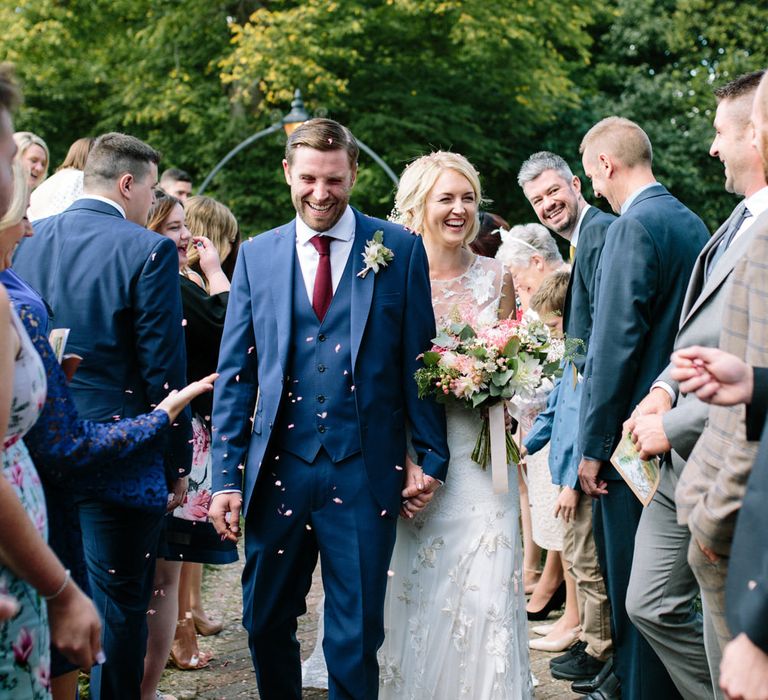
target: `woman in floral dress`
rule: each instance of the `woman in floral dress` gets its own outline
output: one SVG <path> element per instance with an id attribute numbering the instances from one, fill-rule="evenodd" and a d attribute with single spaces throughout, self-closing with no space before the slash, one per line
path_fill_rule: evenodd
<path id="1" fill-rule="evenodd" d="M 448 438 L 451 457 L 446 481 L 423 511 L 415 512 L 417 504 L 404 503 L 404 517 L 399 520 L 385 607 L 385 640 L 380 652 L 380 698 L 386 700 L 476 698 L 487 700 L 517 700 L 532 697 L 519 530 L 519 501 L 515 479 L 510 479 L 510 493 L 498 495 L 493 492 L 490 471 L 485 471 L 470 458 L 480 427 L 480 415 L 458 406 L 447 407 Z M 478 206 L 481 200 L 479 177 L 470 163 L 458 154 L 436 152 L 415 161 L 403 173 L 396 197 L 396 220 L 422 234 L 429 261 L 433 303 L 438 328 L 448 321 L 461 319 L 481 325 L 515 313 L 515 295 L 510 275 L 497 260 L 475 256 L 467 247 L 478 230 Z"/>

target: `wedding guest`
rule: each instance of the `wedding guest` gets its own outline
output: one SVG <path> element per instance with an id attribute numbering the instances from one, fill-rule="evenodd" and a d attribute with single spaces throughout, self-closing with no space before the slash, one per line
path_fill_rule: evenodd
<path id="1" fill-rule="evenodd" d="M 625 700 L 675 698 L 680 696 L 662 662 L 628 617 L 625 604 L 634 550 L 635 535 L 643 506 L 609 461 L 622 433 L 622 425 L 663 368 L 672 348 L 688 280 L 697 256 L 709 237 L 703 222 L 656 181 L 652 168 L 652 146 L 645 132 L 633 121 L 611 116 L 595 124 L 584 137 L 580 146 L 584 171 L 597 197 L 604 196 L 618 217 L 608 229 L 597 273 L 598 284 L 593 327 L 586 359 L 581 410 L 579 480 L 584 493 L 594 498 L 593 525 L 599 558 L 607 586 L 613 624 L 614 672 L 592 695 L 599 698 L 616 697 L 619 690 Z"/>
<path id="2" fill-rule="evenodd" d="M 671 364 L 661 373 L 624 428 L 632 432 L 642 457 L 661 456 L 661 482 L 651 505 L 643 510 L 637 533 L 632 574 L 628 591 L 627 608 L 631 618 L 659 655 L 681 693 L 687 697 L 706 698 L 717 694 L 721 651 L 710 616 L 713 608 L 704 606 L 705 628 L 695 604 L 700 590 L 687 559 L 692 537 L 687 526 L 679 524 L 674 495 L 683 468 L 703 430 L 710 409 L 693 395 L 682 395 L 671 374 Z M 768 186 L 760 155 L 753 145 L 750 118 L 754 96 L 763 71 L 743 75 L 714 91 L 718 103 L 714 120 L 715 136 L 709 152 L 725 165 L 725 189 L 743 198 L 699 254 L 690 278 L 675 343 L 676 348 L 692 345 L 718 346 L 730 280 L 740 259 L 752 250 L 755 232 L 754 221 L 768 206 Z"/>
<path id="3" fill-rule="evenodd" d="M 696 443 L 684 468 L 675 493 L 679 522 L 688 526 L 691 534 L 688 560 L 700 586 L 705 621 L 711 621 L 721 651 L 731 638 L 726 618 L 725 584 L 735 525 L 745 496 L 746 485 L 759 448 L 758 438 L 747 429 L 745 406 L 713 406 L 709 408 L 701 437 Z M 761 197 L 753 195 L 743 202 L 753 216 L 744 221 L 752 224 L 747 232 L 751 239 L 741 258 L 735 263 L 722 308 L 722 325 L 718 345 L 720 349 L 737 356 L 751 366 L 764 367 L 768 365 L 768 336 L 765 331 L 768 309 L 765 298 L 768 293 L 768 192 L 767 188 Z M 768 171 L 768 131 L 766 127 L 768 87 L 763 76 L 751 104 L 752 141 L 762 162 L 764 170 Z M 717 266 L 725 259 L 726 251 Z"/>
<path id="4" fill-rule="evenodd" d="M 577 470 L 580 457 L 577 451 L 579 412 L 583 383 L 581 378 L 593 323 L 592 313 L 596 294 L 596 273 L 607 230 L 616 217 L 588 204 L 581 191 L 581 182 L 564 159 L 554 153 L 543 151 L 532 154 L 522 165 L 518 173 L 518 182 L 542 225 L 569 242 L 572 268 L 563 316 L 567 348 L 562 374 L 569 379 L 559 381 L 549 399 L 547 410 L 541 414 L 528 436 L 529 443 L 550 439 L 549 466 L 553 482 L 562 488 L 557 502 L 565 527 L 563 558 L 566 569 L 575 580 L 581 626 L 579 640 L 564 655 L 550 661 L 553 674 L 574 678 L 573 691 L 590 693 L 600 686 L 610 671 L 613 648 L 610 629 L 610 610 L 603 576 L 599 566 L 592 528 L 592 502 L 579 491 Z"/>
<path id="5" fill-rule="evenodd" d="M 190 197 L 192 190 L 192 178 L 187 172 L 178 168 L 169 168 L 162 173 L 159 183 L 160 188 L 168 194 L 179 199 L 183 204 Z"/>
<path id="6" fill-rule="evenodd" d="M 48 178 L 32 192 L 28 214 L 30 221 L 36 221 L 60 213 L 69 207 L 75 200 L 81 196 L 83 189 L 83 172 L 87 158 L 95 140 L 91 137 L 83 137 L 72 143 L 63 162 L 59 165 L 54 174 Z"/>
<path id="7" fill-rule="evenodd" d="M 169 389 L 184 386 L 186 365 L 178 275 L 178 253 L 172 242 L 144 228 L 156 181 L 158 153 L 134 137 L 113 133 L 99 137 L 89 155 L 84 174 L 84 196 L 60 214 L 38 222 L 34 237 L 25 241 L 14 260 L 17 272 L 38 290 L 52 305 L 57 324 L 71 329 L 67 347 L 84 358 L 70 387 L 82 417 L 105 422 L 142 414 L 161 401 Z M 180 498 L 191 463 L 191 429 L 188 411 L 181 414 L 170 429 L 163 460 L 158 459 L 159 450 L 144 450 L 140 458 L 114 462 L 106 483 L 83 487 L 77 495 L 91 593 L 104 619 L 107 662 L 91 672 L 91 698 L 134 699 L 140 690 L 146 639 L 146 620 L 164 506 L 170 486 L 173 504 Z M 134 480 L 153 481 L 157 501 L 147 502 Z"/>
<path id="8" fill-rule="evenodd" d="M 47 176 L 50 157 L 48 148 L 44 140 L 32 132 L 24 131 L 14 133 L 13 137 L 17 147 L 16 158 L 21 162 L 28 174 L 30 190 L 33 190 L 43 182 Z"/>
<path id="9" fill-rule="evenodd" d="M 302 613 L 319 553 L 326 597 L 324 650 L 329 670 L 329 699 L 375 697 L 380 677 L 376 653 L 383 637 L 383 606 L 398 511 L 404 499 L 415 509 L 429 501 L 447 474 L 448 457 L 444 411 L 435 402 L 420 400 L 413 377 L 418 365 L 417 355 L 427 347 L 436 330 L 430 307 L 428 270 L 422 241 L 399 225 L 362 215 L 347 205 L 357 172 L 358 146 L 349 130 L 334 120 L 316 118 L 302 124 L 287 139 L 283 169 L 297 215 L 294 221 L 256 236 L 240 248 L 231 289 L 219 361 L 220 385 L 214 398 L 213 499 L 209 513 L 220 534 L 235 542 L 240 534 L 240 509 L 245 517 L 244 615 L 261 699 L 284 700 L 301 698 L 300 654 L 295 634 L 297 614 Z M 424 475 L 411 470 L 404 490 L 406 420 Z M 367 249 L 379 272 L 362 260 Z M 386 252 L 373 246 L 380 236 Z M 385 268 L 377 261 L 390 258 Z"/>
<path id="10" fill-rule="evenodd" d="M 550 558 L 559 564 L 558 572 L 562 577 L 566 592 L 564 614 L 554 624 L 532 629 L 542 635 L 543 639 L 530 640 L 530 649 L 554 652 L 559 652 L 569 648 L 578 640 L 580 629 L 579 609 L 576 594 L 575 581 L 566 569 L 562 555 L 564 548 L 564 534 L 566 518 L 559 519 L 560 493 L 552 507 L 552 518 L 560 527 L 547 533 L 550 539 L 538 539 L 534 527 L 534 540 L 547 551 L 547 566 L 551 565 Z M 530 489 L 534 495 L 534 515 L 541 506 L 536 504 L 537 492 L 548 492 L 554 484 L 549 468 L 549 449 L 545 450 L 542 458 L 534 454 L 547 444 L 543 440 L 532 453 L 526 446 L 530 444 L 527 439 L 534 424 L 547 404 L 552 388 L 551 382 L 547 382 L 537 393 L 537 397 L 530 410 L 523 413 L 521 423 L 523 442 L 521 453 L 525 455 L 529 482 L 540 482 L 540 486 Z M 549 328 L 555 341 L 563 337 L 563 313 L 570 276 L 568 271 L 555 271 L 545 278 L 531 298 L 531 310 L 536 312 Z M 542 619 L 542 615 L 528 611 L 528 619 Z M 549 608 L 554 606 L 551 600 L 543 610 L 549 613 Z M 513 403 L 521 407 L 521 402 L 513 397 Z M 595 673 L 590 673 L 585 677 L 591 677 Z M 534 523 L 542 518 L 534 518 Z M 555 486 L 556 493 L 560 490 Z"/>
<path id="11" fill-rule="evenodd" d="M 211 401 L 201 397 L 192 405 L 193 455 L 187 491 L 183 501 L 166 519 L 155 575 L 150 610 L 154 611 L 148 620 L 149 634 L 141 696 L 143 700 L 156 700 L 157 686 L 170 653 L 170 661 L 180 669 L 188 670 L 206 667 L 211 657 L 198 649 L 194 620 L 189 608 L 189 589 L 181 591 L 180 580 L 182 567 L 192 563 L 224 564 L 236 561 L 237 555 L 235 544 L 221 539 L 207 518 L 211 495 Z M 216 368 L 230 285 L 222 271 L 217 251 L 209 239 L 201 236 L 192 237 L 185 223 L 185 212 L 180 200 L 159 191 L 149 215 L 148 228 L 172 240 L 177 250 L 183 312 L 188 374 L 192 376 L 211 374 Z M 210 294 L 187 278 L 189 245 L 196 247 L 199 260 L 209 282 Z"/>
<path id="12" fill-rule="evenodd" d="M 511 226 L 498 214 L 482 211 L 479 214 L 480 228 L 476 237 L 469 245 L 470 249 L 475 253 L 487 257 L 495 257 L 498 250 L 502 242 L 501 235 L 501 230 L 508 230 Z"/>
<path id="13" fill-rule="evenodd" d="M 0 480 L 0 565 L 5 588 L 15 600 L 17 608 L 13 619 L 3 622 L 3 642 L 0 646 L 0 667 L 14 697 L 20 700 L 50 697 L 48 689 L 49 625 L 51 640 L 76 664 L 89 667 L 103 658 L 99 641 L 100 623 L 94 606 L 69 578 L 69 574 L 45 542 L 44 500 L 35 471 L 21 438 L 35 420 L 44 392 L 44 382 L 36 354 L 29 349 L 5 288 L 0 285 L 0 433 L 4 437 L 0 448 L 3 470 Z M 16 152 L 11 114 L 20 101 L 20 93 L 8 65 L 0 63 L 0 218 L 5 215 L 13 195 L 12 162 Z M 8 267 L 14 245 L 7 245 L 7 236 L 0 245 L 0 267 Z M 24 660 L 23 664 L 16 663 L 18 653 Z"/>
<path id="14" fill-rule="evenodd" d="M 200 258 L 201 248 L 193 244 L 188 247 L 187 266 L 181 273 L 194 282 L 201 283 L 212 299 L 224 298 L 228 291 L 240 243 L 240 235 L 237 220 L 227 206 L 212 198 L 204 196 L 194 196 L 187 200 L 184 207 L 186 225 L 193 237 L 201 237 L 211 241 L 221 263 L 220 267 L 208 265 L 203 269 Z M 223 627 L 222 622 L 210 619 L 205 610 L 202 594 L 203 565 L 185 556 L 179 583 L 179 620 L 185 620 L 187 612 L 191 614 L 194 630 L 204 636 L 218 634 Z M 188 343 L 188 360 L 191 377 L 198 357 L 204 366 L 216 367 L 221 331 L 220 326 L 212 334 L 204 329 L 201 347 L 208 347 L 211 352 L 192 352 L 195 342 Z M 210 419 L 205 419 L 212 414 L 211 397 L 202 397 L 193 408 L 210 433 Z M 221 311 L 220 325 L 223 321 L 226 304 L 213 307 Z M 182 284 L 182 301 L 186 308 L 185 284 Z M 177 658 L 187 658 L 191 654 L 180 650 Z M 191 332 L 189 324 L 186 329 L 187 338 Z M 185 316 L 188 320 L 191 314 L 185 310 Z M 214 279 L 209 279 L 208 274 L 214 275 Z M 187 639 L 191 638 L 187 631 Z M 216 294 L 211 289 L 218 290 Z"/>
<path id="15" fill-rule="evenodd" d="M 237 220 L 228 207 L 213 198 L 201 195 L 196 195 L 188 199 L 184 205 L 187 225 L 193 236 L 205 236 L 211 241 L 218 252 L 221 263 L 221 268 L 227 278 L 231 280 L 240 244 L 240 233 Z M 206 288 L 209 283 L 200 265 L 198 250 L 195 246 L 190 246 L 188 261 L 188 267 L 200 275 Z"/>
<path id="16" fill-rule="evenodd" d="M 523 312 L 530 307 L 530 297 L 549 274 L 563 267 L 564 262 L 554 239 L 544 226 L 534 223 L 517 225 L 502 233 L 502 243 L 496 256 L 500 260 L 509 268 L 513 275 L 515 287 L 519 302 Z"/>
<path id="17" fill-rule="evenodd" d="M 548 446 L 525 462 L 530 466 L 525 476 L 522 465 L 519 469 L 519 482 L 525 485 L 528 498 L 521 498 L 521 509 L 529 503 L 533 545 L 545 540 L 552 546 L 548 549 L 543 573 L 534 587 L 527 605 L 528 618 L 532 620 L 544 620 L 551 611 L 561 608 L 566 601 L 567 591 L 563 563 L 560 553 L 563 547 L 563 523 L 553 515 L 560 489 L 552 483 L 548 468 Z M 515 281 L 515 289 L 523 310 L 529 309 L 531 297 L 548 276 L 563 266 L 563 261 L 554 239 L 544 227 L 538 224 L 526 224 L 513 227 L 508 231 L 502 233 L 503 242 L 497 253 L 497 258 L 508 267 Z M 543 408 L 547 397 L 540 395 L 538 408 L 526 422 L 526 430 L 530 428 L 537 412 Z M 566 619 L 570 623 L 576 615 L 573 609 L 574 599 L 571 595 L 571 608 Z M 526 567 L 538 549 L 528 548 L 533 554 L 526 553 Z M 569 630 L 577 626 L 577 622 L 570 625 Z M 525 511 L 522 524 L 525 530 Z"/>
<path id="18" fill-rule="evenodd" d="M 530 698 L 532 694 L 522 580 L 518 501 L 514 479 L 507 494 L 494 494 L 489 470 L 483 471 L 470 457 L 481 425 L 479 414 L 457 406 L 448 406 L 449 478 L 422 514 L 399 519 L 385 606 L 385 639 L 380 654 L 382 670 L 379 698 L 418 697 L 444 700 L 493 697 Z M 478 229 L 478 207 L 482 199 L 478 173 L 466 157 L 448 152 L 435 152 L 411 162 L 402 174 L 394 203 L 400 223 L 421 234 L 429 263 L 433 307 L 438 327 L 455 318 L 469 318 L 480 324 L 515 315 L 516 301 L 512 277 L 499 260 L 474 255 L 468 247 Z M 425 566 L 418 565 L 421 556 L 428 558 Z"/>

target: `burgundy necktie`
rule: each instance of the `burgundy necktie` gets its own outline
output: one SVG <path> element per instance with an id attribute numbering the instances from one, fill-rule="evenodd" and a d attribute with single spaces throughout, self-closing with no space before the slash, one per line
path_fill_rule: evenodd
<path id="1" fill-rule="evenodd" d="M 331 303 L 333 293 L 330 257 L 330 248 L 331 238 L 327 236 L 315 235 L 310 240 L 310 241 L 319 254 L 319 261 L 314 284 L 312 304 L 314 310 L 321 323 Z"/>

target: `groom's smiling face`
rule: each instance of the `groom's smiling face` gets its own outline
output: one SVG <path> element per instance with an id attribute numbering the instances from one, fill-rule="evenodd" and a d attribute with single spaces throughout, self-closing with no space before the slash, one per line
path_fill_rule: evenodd
<path id="1" fill-rule="evenodd" d="M 296 149 L 290 164 L 284 160 L 283 164 L 286 181 L 290 186 L 292 201 L 297 212 L 310 229 L 319 232 L 329 231 L 339 220 L 347 207 L 356 175 L 356 169 L 351 166 L 347 152 L 342 149 L 323 151 L 304 146 Z"/>

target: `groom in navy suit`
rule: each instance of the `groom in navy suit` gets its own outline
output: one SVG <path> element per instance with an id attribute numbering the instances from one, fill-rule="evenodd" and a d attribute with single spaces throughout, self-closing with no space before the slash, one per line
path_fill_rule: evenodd
<path id="1" fill-rule="evenodd" d="M 296 632 L 319 552 L 326 598 L 324 651 L 329 672 L 330 699 L 378 697 L 377 651 L 383 640 L 383 604 L 401 497 L 411 498 L 416 507 L 423 505 L 446 475 L 448 456 L 444 413 L 436 403 L 419 400 L 413 375 L 435 332 L 426 255 L 420 238 L 401 227 L 363 215 L 347 205 L 356 174 L 358 147 L 350 131 L 333 120 L 314 119 L 299 127 L 288 139 L 283 167 L 298 216 L 294 221 L 262 234 L 241 247 L 234 275 L 221 348 L 213 417 L 213 501 L 209 514 L 221 535 L 237 539 L 241 507 L 245 515 L 244 622 L 262 699 L 266 700 L 301 698 L 300 658 Z M 421 469 L 408 469 L 406 491 L 406 423 Z"/>

